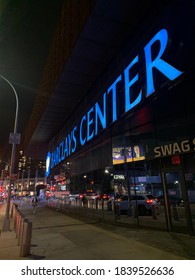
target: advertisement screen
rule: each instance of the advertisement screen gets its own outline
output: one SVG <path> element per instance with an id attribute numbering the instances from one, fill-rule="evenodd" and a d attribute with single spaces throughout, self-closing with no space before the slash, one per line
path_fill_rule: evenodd
<path id="1" fill-rule="evenodd" d="M 143 160 L 145 159 L 145 155 L 144 150 L 142 145 L 135 145 L 131 147 L 113 147 L 112 150 L 112 156 L 113 164 L 120 164 L 125 162 L 129 162 Z"/>

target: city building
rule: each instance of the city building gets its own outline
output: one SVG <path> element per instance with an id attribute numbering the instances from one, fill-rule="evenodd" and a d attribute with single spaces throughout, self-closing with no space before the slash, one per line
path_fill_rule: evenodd
<path id="1" fill-rule="evenodd" d="M 195 117 L 193 100 L 194 88 L 194 7 L 194 1 L 96 1 L 66 1 L 49 59 L 43 76 L 43 80 L 24 143 L 25 153 L 43 153 L 46 158 L 46 171 L 48 182 L 54 182 L 58 177 L 67 182 L 63 188 L 76 192 L 82 191 L 89 187 L 98 192 L 102 193 L 109 191 L 114 193 L 131 195 L 139 193 L 150 193 L 158 197 L 163 195 L 164 227 L 175 232 L 181 229 L 194 233 L 195 189 Z M 185 205 L 176 208 L 170 201 L 173 196 L 183 200 Z M 181 223 L 175 213 L 176 209 L 179 214 Z"/>
<path id="2" fill-rule="evenodd" d="M 41 188 L 45 189 L 46 188 L 45 167 L 45 160 L 40 160 L 29 157 L 27 158 L 23 153 L 23 151 L 20 151 L 20 157 L 18 165 L 17 181 L 15 183 L 15 188 L 16 192 L 20 195 L 28 195 L 33 192 L 37 193 L 37 190 Z"/>
<path id="3" fill-rule="evenodd" d="M 10 179 L 9 167 L 9 163 L 3 161 L 2 160 L 1 165 L 5 165 L 5 168 L 0 169 L 1 171 L 0 183 L 0 187 L 3 189 L 0 191 L 4 192 L 7 194 L 10 183 L 11 185 L 11 191 L 12 195 L 22 196 L 31 195 L 35 193 L 39 194 L 41 188 L 42 189 L 46 189 L 47 185 L 45 174 L 46 167 L 45 166 L 45 160 L 40 160 L 34 159 L 31 157 L 27 158 L 23 153 L 23 151 L 20 151 L 20 157 L 17 169 L 17 173 L 13 174 L 12 175 Z"/>

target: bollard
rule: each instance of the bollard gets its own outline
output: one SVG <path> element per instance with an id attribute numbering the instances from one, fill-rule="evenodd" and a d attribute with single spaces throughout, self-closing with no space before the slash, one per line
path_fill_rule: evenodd
<path id="1" fill-rule="evenodd" d="M 174 220 L 178 221 L 179 219 L 177 207 L 176 205 L 172 205 L 173 215 Z"/>
<path id="2" fill-rule="evenodd" d="M 23 228 L 23 237 L 21 242 L 20 251 L 20 255 L 21 257 L 25 257 L 29 255 L 30 253 L 31 244 L 32 230 L 32 222 L 26 221 L 24 221 Z"/>
<path id="3" fill-rule="evenodd" d="M 16 232 L 16 230 L 18 221 L 19 209 L 17 208 L 15 208 L 15 212 L 14 223 L 14 228 Z"/>
<path id="4" fill-rule="evenodd" d="M 16 213 L 18 210 L 18 205 L 14 203 L 13 206 L 14 206 L 13 209 L 13 217 L 12 217 L 15 222 L 16 217 Z"/>
<path id="5" fill-rule="evenodd" d="M 10 218 L 13 218 L 14 207 L 14 203 L 12 203 L 11 208 Z"/>
<path id="6" fill-rule="evenodd" d="M 115 204 L 113 199 L 112 201 L 112 210 L 113 212 L 115 208 Z"/>
<path id="7" fill-rule="evenodd" d="M 11 218 L 15 217 L 14 216 L 16 204 L 12 202 L 11 207 L 10 219 Z"/>
<path id="8" fill-rule="evenodd" d="M 20 227 L 19 230 L 18 241 L 18 245 L 21 245 L 21 243 L 23 236 L 24 222 L 27 222 L 28 220 L 24 218 L 23 214 L 21 217 Z"/>
<path id="9" fill-rule="evenodd" d="M 103 197 L 101 201 L 102 207 L 102 211 L 104 211 L 104 201 Z"/>
<path id="10" fill-rule="evenodd" d="M 115 219 L 120 219 L 120 204 L 116 204 L 115 207 Z"/>
<path id="11" fill-rule="evenodd" d="M 19 226 L 21 213 L 19 212 L 17 212 L 16 223 L 16 238 L 18 238 L 18 236 Z"/>
<path id="12" fill-rule="evenodd" d="M 15 230 L 16 220 L 16 206 L 14 204 L 13 213 L 13 220 L 14 228 Z"/>
<path id="13" fill-rule="evenodd" d="M 134 204 L 132 206 L 132 217 L 134 218 L 138 218 L 138 215 L 140 211 L 140 208 L 138 208 L 138 205 Z"/>
<path id="14" fill-rule="evenodd" d="M 12 217 L 14 221 L 15 218 L 16 208 L 16 205 L 14 204 L 12 204 L 11 219 Z"/>
<path id="15" fill-rule="evenodd" d="M 19 237 L 21 229 L 22 220 L 24 217 L 25 216 L 20 213 L 19 214 L 18 223 L 18 225 L 16 233 L 16 238 L 20 239 L 19 238 Z"/>
<path id="16" fill-rule="evenodd" d="M 17 217 L 16 230 L 16 237 L 17 239 L 19 235 L 19 231 L 21 219 L 21 213 L 18 213 Z"/>
<path id="17" fill-rule="evenodd" d="M 136 218 L 137 217 L 135 213 L 138 213 L 137 208 L 136 206 L 136 210 L 134 210 L 134 206 L 133 205 L 129 205 L 131 206 L 128 206 L 127 212 L 127 216 L 129 217 L 133 217 Z"/>
<path id="18" fill-rule="evenodd" d="M 108 201 L 107 204 L 107 211 L 112 211 L 112 201 Z"/>
<path id="19" fill-rule="evenodd" d="M 98 199 L 95 199 L 95 208 L 98 209 Z"/>
<path id="20" fill-rule="evenodd" d="M 156 205 L 152 205 L 151 207 L 152 215 L 153 219 L 157 219 L 157 215 L 156 211 L 157 209 Z"/>
<path id="21" fill-rule="evenodd" d="M 19 217 L 20 213 L 18 209 L 17 208 L 16 216 L 15 227 L 15 231 L 16 233 L 18 229 Z"/>

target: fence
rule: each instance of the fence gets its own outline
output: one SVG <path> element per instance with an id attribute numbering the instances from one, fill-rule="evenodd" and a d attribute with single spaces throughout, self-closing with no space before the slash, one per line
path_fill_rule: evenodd
<path id="1" fill-rule="evenodd" d="M 48 207 L 56 209 L 58 211 L 68 214 L 76 215 L 77 217 L 81 216 L 87 218 L 92 218 L 99 221 L 102 220 L 106 221 L 106 220 L 123 223 L 123 222 L 134 225 L 138 223 L 138 215 L 142 220 L 145 218 L 147 225 L 149 220 L 151 225 L 151 220 L 156 221 L 159 216 L 159 209 L 155 206 L 151 208 L 151 213 L 149 216 L 145 215 L 143 217 L 139 215 L 139 208 L 135 205 L 131 206 L 124 214 L 123 209 L 121 210 L 120 204 L 113 201 L 102 200 L 98 200 L 92 199 L 87 201 L 87 204 L 83 204 L 82 200 L 78 199 L 71 199 L 71 201 L 69 197 L 65 197 L 60 199 L 49 199 L 47 203 Z M 123 215 L 120 215 L 122 211 Z M 128 221 L 127 218 L 125 218 L 128 217 Z"/>

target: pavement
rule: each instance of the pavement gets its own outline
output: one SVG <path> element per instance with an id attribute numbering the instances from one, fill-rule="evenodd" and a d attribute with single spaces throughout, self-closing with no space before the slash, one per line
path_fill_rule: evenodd
<path id="1" fill-rule="evenodd" d="M 21 249 L 19 243 L 14 227 L 14 219 L 10 217 L 10 230 L 5 232 L 1 230 L 0 241 L 0 260 L 81 260 L 195 260 L 195 237 L 185 234 L 172 233 L 160 230 L 156 230 L 122 226 L 107 222 L 99 222 L 93 219 L 77 218 L 71 216 L 57 211 L 56 207 L 48 208 L 46 202 L 40 202 L 36 210 L 36 214 L 33 214 L 32 207 L 27 199 L 23 201 L 16 201 L 19 209 L 26 219 L 32 222 L 32 233 L 30 254 L 24 257 L 20 256 Z M 6 207 L 6 202 L 0 205 L 0 230 L 2 228 Z"/>

